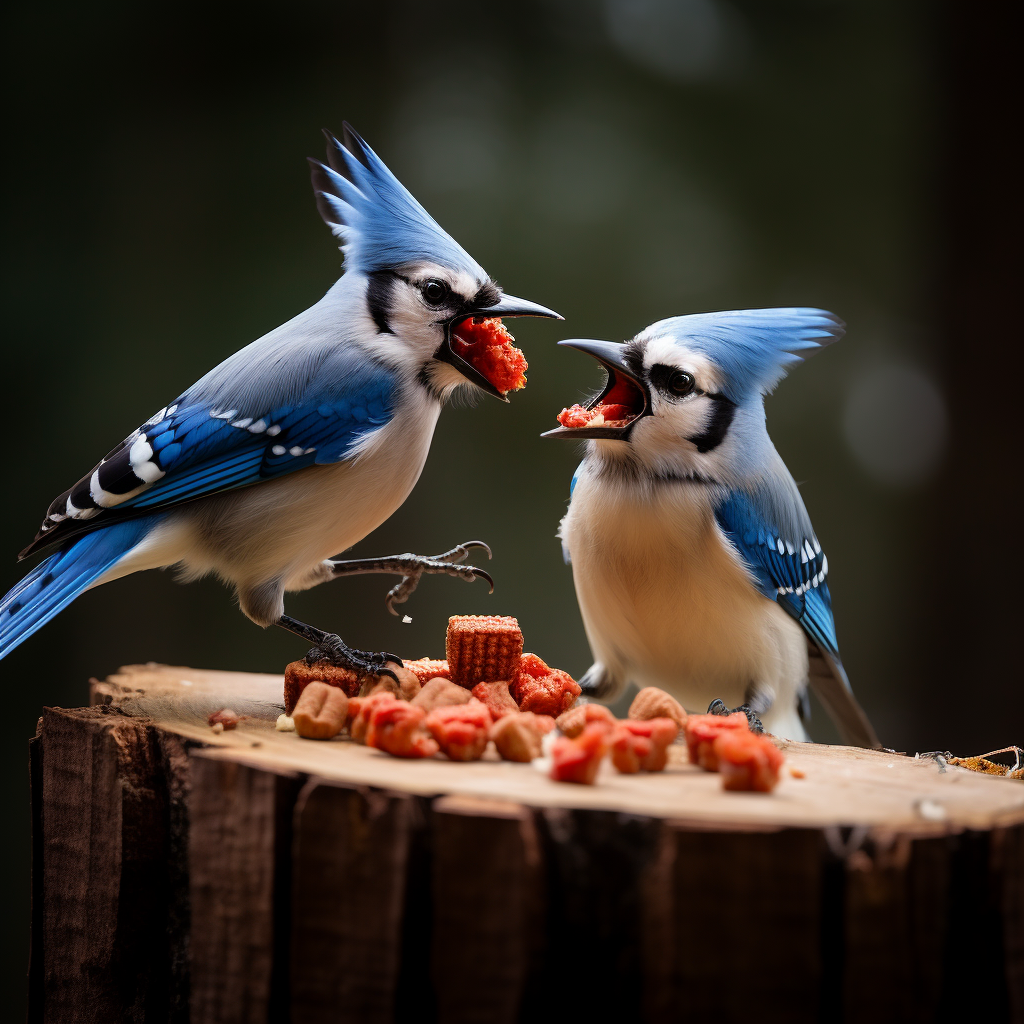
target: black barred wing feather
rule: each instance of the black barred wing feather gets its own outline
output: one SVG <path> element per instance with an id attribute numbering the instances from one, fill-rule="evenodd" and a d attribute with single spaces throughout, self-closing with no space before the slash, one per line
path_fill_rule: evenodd
<path id="1" fill-rule="evenodd" d="M 342 461 L 366 433 L 390 421 L 396 391 L 393 372 L 374 364 L 326 387 L 310 387 L 299 401 L 262 410 L 256 415 L 244 415 L 240 409 L 217 407 L 202 401 L 181 400 L 161 410 L 121 443 L 87 475 L 52 503 L 34 541 L 21 554 L 21 558 L 44 546 L 116 521 L 149 513 L 221 491 L 252 485 L 310 466 Z"/>

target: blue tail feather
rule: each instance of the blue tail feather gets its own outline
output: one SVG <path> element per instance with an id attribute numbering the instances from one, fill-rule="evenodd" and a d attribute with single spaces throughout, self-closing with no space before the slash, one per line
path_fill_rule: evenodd
<path id="1" fill-rule="evenodd" d="M 0 659 L 7 654 L 49 621 L 91 585 L 140 541 L 153 527 L 152 519 L 135 519 L 112 525 L 85 535 L 42 561 L 0 601 Z"/>

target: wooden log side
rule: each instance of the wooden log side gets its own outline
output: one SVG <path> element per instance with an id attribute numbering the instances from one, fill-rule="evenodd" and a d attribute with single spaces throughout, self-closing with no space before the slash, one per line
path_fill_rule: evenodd
<path id="1" fill-rule="evenodd" d="M 669 823 L 674 849 L 671 894 L 673 934 L 672 1020 L 746 1021 L 755 1005 L 758 1021 L 794 1024 L 818 1020 L 822 978 L 821 938 L 824 841 L 821 832 L 801 829 L 712 831 L 695 829 L 691 823 Z"/>
<path id="2" fill-rule="evenodd" d="M 432 861 L 433 933 L 430 952 L 438 1024 L 512 1024 L 519 1020 L 524 991 L 539 944 L 541 867 L 539 843 L 532 813 L 521 805 L 471 797 L 450 796 L 434 801 L 432 819 Z"/>
<path id="3" fill-rule="evenodd" d="M 331 783 L 312 777 L 304 785 L 295 806 L 291 941 L 291 1008 L 293 1024 L 308 1024 L 341 1020 L 383 1024 L 395 1020 L 395 1005 L 403 954 L 403 922 L 406 903 L 410 844 L 414 830 L 421 827 L 413 797 Z M 419 957 L 427 957 L 423 935 Z"/>
<path id="4" fill-rule="evenodd" d="M 993 872 L 999 881 L 999 900 L 1003 929 L 1003 940 L 1008 1002 L 1011 1020 L 1024 1022 L 1024 824 L 995 830 L 992 839 Z"/>
<path id="5" fill-rule="evenodd" d="M 180 889 L 180 860 L 171 840 L 174 794 L 184 783 L 167 775 L 185 771 L 183 745 L 178 736 L 160 733 L 146 723 L 124 717 L 111 707 L 71 710 L 43 709 L 35 755 L 34 816 L 40 826 L 33 863 L 41 881 L 35 893 L 33 950 L 30 1019 L 43 1022 L 89 1021 L 186 1022 L 187 1002 L 181 970 L 187 938 Z"/>
<path id="6" fill-rule="evenodd" d="M 545 903 L 543 925 L 544 943 L 541 962 L 527 990 L 524 1017 L 578 1015 L 586 1019 L 634 1020 L 641 1013 L 646 972 L 644 930 L 647 919 L 644 902 L 649 893 L 648 876 L 659 860 L 663 823 L 658 819 L 615 812 L 545 808 L 537 813 L 544 872 Z M 566 950 L 571 950 L 595 971 L 588 985 L 566 968 Z"/>
<path id="7" fill-rule="evenodd" d="M 294 775 L 269 772 L 203 751 L 193 751 L 189 805 L 189 867 L 191 923 L 191 1024 L 262 1024 L 287 1018 L 288 992 L 288 936 L 291 816 L 300 781 Z"/>

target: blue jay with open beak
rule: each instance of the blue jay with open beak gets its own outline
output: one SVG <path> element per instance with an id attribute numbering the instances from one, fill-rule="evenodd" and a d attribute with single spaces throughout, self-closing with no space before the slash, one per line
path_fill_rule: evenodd
<path id="1" fill-rule="evenodd" d="M 878 746 L 876 735 L 853 694 L 839 655 L 827 581 L 828 565 L 795 482 L 768 436 L 763 401 L 791 366 L 843 336 L 843 324 L 829 312 L 805 307 L 682 315 L 653 324 L 626 344 L 584 339 L 560 342 L 597 358 L 609 375 L 602 394 L 544 436 L 588 440 L 586 455 L 573 478 L 570 505 L 559 529 L 595 662 L 582 681 L 584 692 L 598 699 L 613 699 L 628 682 L 662 687 L 690 710 L 740 706 L 776 735 L 806 740 L 807 690 L 811 685 L 849 744 Z"/>
<path id="2" fill-rule="evenodd" d="M 453 350 L 453 337 L 468 317 L 559 316 L 537 303 L 504 295 L 479 264 L 435 222 L 347 123 L 341 141 L 327 133 L 327 164 L 310 160 L 317 207 L 344 251 L 344 274 L 317 304 L 225 360 L 136 429 L 83 478 L 53 502 L 34 541 L 22 553 L 22 558 L 48 545 L 56 548 L 0 602 L 0 658 L 30 636 L 83 592 L 132 572 L 173 565 L 191 580 L 213 572 L 235 589 L 242 612 L 260 626 L 279 625 L 315 645 L 310 653 L 361 671 L 380 671 L 393 656 L 350 648 L 341 638 L 284 614 L 284 595 L 345 575 L 382 571 L 403 577 L 388 595 L 388 607 L 405 600 L 423 573 L 445 573 L 471 581 L 488 574 L 461 562 L 475 541 L 430 558 L 412 555 L 344 561 L 332 558 L 365 537 L 402 505 L 422 472 L 438 415 L 447 397 L 464 384 L 504 399 L 494 384 Z"/>

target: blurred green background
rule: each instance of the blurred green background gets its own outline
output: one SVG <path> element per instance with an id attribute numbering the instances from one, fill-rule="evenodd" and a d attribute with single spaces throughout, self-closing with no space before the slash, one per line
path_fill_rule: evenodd
<path id="1" fill-rule="evenodd" d="M 291 614 L 338 631 L 358 646 L 440 657 L 449 613 L 490 612 L 518 615 L 529 648 L 578 676 L 591 662 L 556 533 L 579 452 L 537 436 L 602 378 L 592 361 L 554 346 L 563 335 L 626 339 L 655 319 L 685 312 L 766 305 L 821 305 L 848 321 L 846 340 L 794 372 L 767 403 L 770 433 L 800 484 L 828 558 L 840 645 L 853 683 L 885 743 L 899 749 L 978 753 L 1022 738 L 1014 664 L 1000 636 L 1015 635 L 1017 605 L 989 527 L 1006 522 L 992 481 L 1014 435 L 999 432 L 1008 416 L 963 363 L 973 307 L 997 287 L 1006 245 L 995 219 L 1002 170 L 989 167 L 986 146 L 998 125 L 999 94 L 976 106 L 995 45 L 939 5 L 860 0 L 761 4 L 748 0 L 570 0 L 430 6 L 399 0 L 386 4 L 24 6 L 9 19 L 8 161 L 4 382 L 6 435 L 2 593 L 21 576 L 13 556 L 33 535 L 49 501 L 131 430 L 221 359 L 318 300 L 339 273 L 340 256 L 314 208 L 304 156 L 323 154 L 319 130 L 349 120 L 429 210 L 509 291 L 555 307 L 567 322 L 516 321 L 511 325 L 530 362 L 529 387 L 506 406 L 489 399 L 443 413 L 423 478 L 405 506 L 355 552 L 436 551 L 477 536 L 493 544 L 496 589 L 427 577 L 408 605 L 410 626 L 384 612 L 387 577 L 342 580 L 290 599 Z M 4 951 L 8 997 L 20 1005 L 27 948 L 29 845 L 26 741 L 42 705 L 83 705 L 88 677 L 144 661 L 278 672 L 305 647 L 285 632 L 257 630 L 215 580 L 180 588 L 169 571 L 136 576 L 88 594 L 0 665 L 10 714 L 2 761 L 7 819 Z M 1000 328 L 985 357 L 1015 343 Z M 818 737 L 834 735 L 818 715 Z"/>

